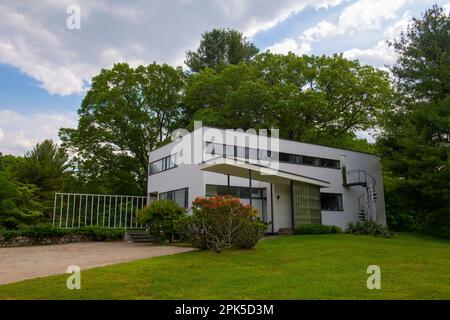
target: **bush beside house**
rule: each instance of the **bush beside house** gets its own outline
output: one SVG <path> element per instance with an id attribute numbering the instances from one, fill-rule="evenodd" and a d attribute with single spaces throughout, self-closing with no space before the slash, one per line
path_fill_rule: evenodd
<path id="1" fill-rule="evenodd" d="M 168 200 L 161 200 L 153 202 L 139 211 L 138 216 L 138 221 L 143 224 L 152 235 L 157 236 L 161 240 L 169 239 L 169 242 L 173 242 L 175 237 L 177 221 L 183 217 L 185 210 L 172 201 Z"/>
<path id="2" fill-rule="evenodd" d="M 359 235 L 371 235 L 376 237 L 380 237 L 389 238 L 393 236 L 393 233 L 389 232 L 387 227 L 384 226 L 376 223 L 377 222 L 370 220 L 354 223 L 348 223 L 346 231 L 347 233 Z"/>
<path id="3" fill-rule="evenodd" d="M 324 234 L 337 234 L 344 233 L 344 232 L 341 228 L 336 226 L 322 225 L 316 225 L 312 224 L 310 225 L 303 225 L 296 228 L 295 227 L 294 234 L 297 235 L 305 235 Z"/>
<path id="4" fill-rule="evenodd" d="M 257 242 L 265 233 L 267 229 L 267 225 L 259 221 L 257 217 L 257 211 L 249 205 L 244 205 L 237 199 L 230 196 L 216 196 L 214 197 L 198 197 L 193 203 L 193 214 L 181 220 L 177 227 L 183 238 L 193 246 L 202 249 L 208 249 L 219 252 L 227 248 L 251 248 L 255 246 Z"/>

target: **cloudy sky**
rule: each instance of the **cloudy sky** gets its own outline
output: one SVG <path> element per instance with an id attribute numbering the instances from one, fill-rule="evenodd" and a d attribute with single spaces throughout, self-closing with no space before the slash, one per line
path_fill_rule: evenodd
<path id="1" fill-rule="evenodd" d="M 234 0 L 132 0 L 128 1 L 110 0 L 0 0 L 0 153 L 22 154 L 47 137 L 57 140 L 57 128 L 75 126 L 77 121 L 77 110 L 93 75 L 117 62 L 125 61 L 133 65 L 145 64 L 153 62 L 183 65 L 185 51 L 197 47 L 202 32 L 218 27 L 228 27 L 240 30 L 263 51 L 268 50 L 279 53 L 294 52 L 298 54 L 330 54 L 341 51 L 346 57 L 381 68 L 394 63 L 396 56 L 385 42 L 395 37 L 404 29 L 412 16 L 420 16 L 422 12 L 435 3 L 450 9 L 450 0 Z M 70 5 L 78 5 L 81 13 L 81 29 L 68 29 L 66 23 L 70 15 L 66 11 Z"/>

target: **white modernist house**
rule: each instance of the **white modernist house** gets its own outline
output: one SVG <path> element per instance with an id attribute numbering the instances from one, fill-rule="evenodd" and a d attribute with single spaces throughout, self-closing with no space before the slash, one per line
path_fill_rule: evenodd
<path id="1" fill-rule="evenodd" d="M 211 130 L 225 135 L 225 131 L 212 128 L 201 127 L 150 153 L 148 188 L 148 196 L 151 201 L 157 199 L 171 199 L 189 211 L 192 202 L 199 196 L 230 195 L 236 197 L 258 209 L 260 218 L 269 225 L 268 232 L 285 232 L 303 224 L 314 224 L 335 225 L 345 228 L 348 222 L 355 222 L 371 218 L 381 224 L 386 225 L 382 172 L 380 158 L 372 154 L 280 139 L 276 151 L 271 148 L 241 146 L 211 138 Z M 251 140 L 256 136 L 242 132 L 235 132 L 236 139 Z M 271 160 L 270 164 L 262 166 L 260 159 Z M 198 161 L 186 161 L 187 154 Z M 192 147 L 196 142 L 197 148 Z"/>

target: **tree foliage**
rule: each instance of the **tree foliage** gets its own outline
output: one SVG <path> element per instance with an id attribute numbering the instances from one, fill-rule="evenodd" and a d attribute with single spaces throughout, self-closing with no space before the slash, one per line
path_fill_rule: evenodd
<path id="1" fill-rule="evenodd" d="M 248 41 L 242 34 L 243 33 L 230 29 L 214 29 L 211 31 L 205 32 L 202 37 L 199 47 L 196 51 L 186 51 L 186 64 L 192 71 L 197 72 L 207 67 L 220 70 L 229 64 L 236 64 L 249 62 L 259 51 L 254 44 Z"/>
<path id="2" fill-rule="evenodd" d="M 102 187 L 102 192 L 112 192 L 120 194 L 142 194 L 146 189 L 149 152 L 168 138 L 170 132 L 176 128 L 181 115 L 180 105 L 184 87 L 184 74 L 180 68 L 176 69 L 165 64 L 161 65 L 154 63 L 147 66 L 140 66 L 132 69 L 128 64 L 123 63 L 114 65 L 112 69 L 102 71 L 93 78 L 91 88 L 87 93 L 78 112 L 80 117 L 78 127 L 74 129 L 60 129 L 60 136 L 63 142 L 63 147 L 73 156 L 72 161 L 77 170 L 80 179 L 91 185 L 91 190 L 98 186 Z"/>
<path id="3" fill-rule="evenodd" d="M 15 172 L 14 167 L 24 159 L 22 159 L 11 156 L 3 156 L 0 152 L 0 227 L 12 229 L 16 228 L 22 224 L 32 224 L 42 217 L 43 208 L 36 196 L 38 189 L 35 185 L 31 184 L 22 183 L 16 180 L 14 174 Z"/>
<path id="4" fill-rule="evenodd" d="M 266 53 L 257 56 L 250 64 L 230 65 L 219 71 L 207 68 L 191 76 L 187 83 L 185 104 L 187 116 L 194 120 L 202 120 L 205 124 L 221 128 L 280 128 L 280 137 L 307 142 L 326 143 L 343 146 L 355 140 L 354 131 L 367 129 L 373 127 L 378 123 L 380 116 L 390 109 L 392 98 L 392 92 L 387 74 L 370 66 L 362 65 L 356 61 L 350 61 L 339 55 L 328 57 L 285 55 Z"/>
<path id="5" fill-rule="evenodd" d="M 412 216 L 419 225 L 433 225 L 437 228 L 446 228 L 449 235 L 450 233 L 450 87 L 450 33 L 450 16 L 437 6 L 433 6 L 419 19 L 414 19 L 406 32 L 393 45 L 400 57 L 392 70 L 395 77 L 398 96 L 397 112 L 390 114 L 385 125 L 385 132 L 379 141 L 379 150 L 384 154 L 386 172 L 391 175 L 386 186 L 389 213 L 391 220 L 407 219 Z"/>
<path id="6" fill-rule="evenodd" d="M 57 146 L 52 140 L 45 140 L 41 143 L 38 143 L 32 150 L 26 153 L 23 161 L 18 162 L 15 169 L 15 174 L 18 181 L 29 185 L 33 185 L 37 187 L 36 193 L 37 199 L 43 206 L 45 213 L 50 216 L 53 204 L 54 192 L 62 190 L 70 175 L 68 171 L 68 158 L 64 151 Z"/>

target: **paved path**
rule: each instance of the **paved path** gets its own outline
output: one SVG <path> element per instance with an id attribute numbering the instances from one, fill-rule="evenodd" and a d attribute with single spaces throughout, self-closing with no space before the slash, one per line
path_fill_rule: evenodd
<path id="1" fill-rule="evenodd" d="M 91 242 L 87 243 L 77 243 L 58 245 L 36 246 L 8 248 L 0 248 L 0 285 L 19 281 L 27 279 L 59 274 L 64 274 L 69 265 L 77 265 L 83 270 L 91 268 L 109 265 L 132 260 L 168 255 L 190 251 L 195 249 L 185 247 L 167 246 L 158 246 L 147 244 L 136 244 L 124 242 Z"/>

